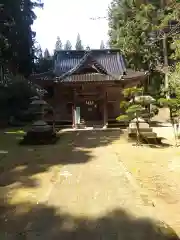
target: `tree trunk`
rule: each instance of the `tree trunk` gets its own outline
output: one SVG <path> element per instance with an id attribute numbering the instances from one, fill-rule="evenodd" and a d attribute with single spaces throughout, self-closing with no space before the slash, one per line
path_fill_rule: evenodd
<path id="1" fill-rule="evenodd" d="M 141 144 L 140 143 L 140 134 L 139 121 L 137 117 L 136 118 L 136 133 L 137 145 Z"/>

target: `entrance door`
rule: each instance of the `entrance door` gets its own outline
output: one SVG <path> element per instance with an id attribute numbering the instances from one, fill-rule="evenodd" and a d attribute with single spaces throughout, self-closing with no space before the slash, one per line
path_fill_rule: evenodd
<path id="1" fill-rule="evenodd" d="M 82 103 L 81 108 L 81 119 L 82 119 L 86 122 L 98 121 L 101 120 L 101 117 L 99 105 L 98 101 L 88 100 L 86 100 L 86 101 Z"/>

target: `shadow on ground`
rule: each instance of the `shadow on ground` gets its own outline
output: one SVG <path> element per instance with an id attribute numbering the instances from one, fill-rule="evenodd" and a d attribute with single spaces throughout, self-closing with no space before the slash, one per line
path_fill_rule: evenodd
<path id="1" fill-rule="evenodd" d="M 0 186 L 6 186 L 14 183 L 15 182 L 19 182 L 23 185 L 29 187 L 36 187 L 38 183 L 36 181 L 32 180 L 32 176 L 36 174 L 45 172 L 53 166 L 59 165 L 76 164 L 81 163 L 85 163 L 91 160 L 91 148 L 99 147 L 108 145 L 114 141 L 114 140 L 119 139 L 122 132 L 117 130 L 115 131 L 97 131 L 70 132 L 64 133 L 60 135 L 60 139 L 57 144 L 53 145 L 41 146 L 34 146 L 30 147 L 26 146 L 19 146 L 17 136 L 13 135 L 6 135 L 2 133 L 0 137 L 1 146 L 1 150 L 9 152 L 5 154 L 0 154 Z"/>
<path id="2" fill-rule="evenodd" d="M 72 164 L 85 163 L 91 160 L 91 152 L 93 148 L 109 145 L 114 141 L 120 138 L 123 132 L 115 130 L 107 131 L 88 131 L 65 133 L 61 134 L 59 142 L 56 145 L 48 146 L 27 147 L 23 146 L 19 147 L 18 141 L 15 136 L 0 135 L 1 149 L 9 152 L 0 156 L 0 239 L 5 240 L 20 240 L 28 239 L 32 240 L 41 239 L 45 240 L 54 239 L 70 240 L 93 239 L 106 239 L 139 240 L 143 239 L 150 240 L 176 240 L 178 238 L 168 234 L 166 230 L 160 231 L 156 224 L 149 219 L 137 219 L 120 209 L 115 210 L 97 219 L 91 219 L 87 217 L 78 218 L 69 214 L 63 213 L 58 209 L 46 205 L 40 204 L 35 206 L 28 203 L 17 204 L 12 205 L 6 197 L 10 194 L 6 188 L 18 182 L 23 187 L 27 187 L 36 188 L 39 183 L 36 180 L 36 174 L 47 172 L 53 166 Z"/>
<path id="3" fill-rule="evenodd" d="M 21 202 L 29 191 L 26 198 L 29 202 L 33 199 L 27 199 L 33 192 L 41 190 L 46 191 L 49 187 L 46 183 L 51 184 L 54 180 L 50 178 L 52 171 L 54 175 L 51 177 L 55 179 L 60 170 L 63 165 L 85 163 L 92 160 L 91 152 L 93 147 L 105 146 L 109 144 L 120 137 L 121 131 L 103 132 L 98 132 L 79 132 L 64 133 L 60 135 L 60 139 L 57 144 L 44 146 L 19 146 L 19 137 L 18 135 L 0 133 L 0 216 L 3 216 L 5 210 L 11 214 L 15 211 L 11 206 L 8 206 L 8 202 L 14 201 L 14 193 L 16 197 L 16 201 Z M 6 203 L 7 208 L 3 208 L 5 203 Z M 24 206 L 22 206 L 21 211 L 24 211 Z M 42 187 L 42 181 L 45 183 Z M 44 181 L 44 177 L 48 179 Z"/>
<path id="4" fill-rule="evenodd" d="M 69 214 L 63 213 L 56 209 L 45 205 L 32 206 L 32 211 L 25 213 L 17 213 L 12 216 L 5 216 L 1 219 L 0 230 L 1 235 L 0 239 L 5 240 L 19 240 L 23 239 L 40 240 L 76 240 L 93 240 L 144 240 L 175 240 L 179 239 L 174 231 L 168 226 L 159 222 L 157 223 L 150 219 L 136 218 L 123 210 L 124 209 L 116 209 L 98 218 L 90 218 L 85 216 L 81 217 L 76 217 Z M 16 206 L 16 212 L 20 208 L 20 206 Z"/>

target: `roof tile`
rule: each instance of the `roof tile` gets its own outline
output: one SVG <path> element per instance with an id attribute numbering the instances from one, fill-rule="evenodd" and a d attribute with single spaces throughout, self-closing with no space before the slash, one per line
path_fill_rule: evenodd
<path id="1" fill-rule="evenodd" d="M 95 50 L 91 50 L 89 53 L 91 54 L 91 57 L 106 69 L 108 73 L 118 77 L 124 74 L 126 71 L 125 65 L 123 57 L 119 53 L 119 51 L 112 51 L 98 50 L 100 51 Z M 86 51 L 68 51 L 70 52 L 63 51 L 59 51 L 57 54 L 54 67 L 54 74 L 59 77 L 68 72 L 74 68 L 80 63 L 82 59 L 87 53 Z"/>

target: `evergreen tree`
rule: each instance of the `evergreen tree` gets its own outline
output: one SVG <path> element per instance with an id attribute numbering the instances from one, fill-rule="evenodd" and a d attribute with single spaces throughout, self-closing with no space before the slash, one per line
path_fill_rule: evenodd
<path id="1" fill-rule="evenodd" d="M 110 43 L 112 47 L 121 49 L 121 50 L 126 57 L 129 67 L 139 70 L 141 69 L 148 70 L 153 63 L 155 66 L 161 55 L 161 52 L 159 48 L 159 42 L 151 43 L 149 35 L 154 29 L 159 19 L 159 14 L 158 10 L 154 5 L 150 4 L 137 4 L 138 0 L 134 1 L 129 0 L 119 1 L 113 0 L 109 11 Z"/>
<path id="2" fill-rule="evenodd" d="M 110 47 L 109 40 L 108 42 L 107 40 L 105 48 L 106 47 L 108 50 Z"/>
<path id="3" fill-rule="evenodd" d="M 62 42 L 59 36 L 58 35 L 57 40 L 55 46 L 55 51 L 59 51 L 62 50 Z"/>
<path id="4" fill-rule="evenodd" d="M 36 60 L 42 59 L 43 58 L 43 54 L 42 49 L 40 45 L 41 44 L 36 44 L 38 45 L 34 46 L 34 52 Z"/>
<path id="5" fill-rule="evenodd" d="M 100 45 L 100 49 L 105 49 L 105 45 L 103 40 L 102 40 Z"/>
<path id="6" fill-rule="evenodd" d="M 154 99 L 150 96 L 143 96 L 143 88 L 131 87 L 133 88 L 127 88 L 123 90 L 123 95 L 126 100 L 121 102 L 120 106 L 124 113 L 122 116 L 122 114 L 118 117 L 117 118 L 118 121 L 123 121 L 128 122 L 134 119 L 136 124 L 136 134 L 137 144 L 139 144 L 141 139 L 142 139 L 143 135 L 140 130 L 140 118 L 146 118 L 146 117 L 150 120 L 151 117 L 155 116 L 158 112 L 158 110 L 156 106 L 155 105 L 153 110 L 151 106 L 150 108 L 150 104 L 155 103 L 155 99 Z"/>
<path id="7" fill-rule="evenodd" d="M 50 54 L 48 49 L 46 48 L 44 52 L 44 57 L 45 59 L 49 59 L 50 58 Z"/>
<path id="8" fill-rule="evenodd" d="M 90 50 L 90 46 L 86 46 L 86 50 L 89 51 Z"/>
<path id="9" fill-rule="evenodd" d="M 35 7 L 43 7 L 40 0 L 31 1 L 33 0 L 21 0 L 15 1 L 5 0 L 1 0 L 1 11 L 0 15 L 1 21 L 1 35 L 0 39 L 1 49 L 1 58 L 6 66 L 3 67 L 10 69 L 9 70 L 14 73 L 20 73 L 26 76 L 30 74 L 32 70 L 33 66 L 34 52 L 34 46 L 33 48 L 34 43 L 35 33 L 31 31 L 31 27 L 36 17 L 33 11 Z"/>
<path id="10" fill-rule="evenodd" d="M 67 40 L 64 46 L 64 50 L 71 50 L 72 49 L 72 45 L 70 41 L 68 40 Z"/>
<path id="11" fill-rule="evenodd" d="M 76 50 L 83 50 L 84 48 L 82 44 L 81 38 L 79 33 L 78 33 L 75 47 Z"/>

